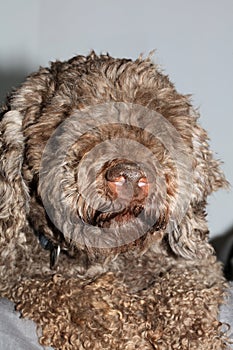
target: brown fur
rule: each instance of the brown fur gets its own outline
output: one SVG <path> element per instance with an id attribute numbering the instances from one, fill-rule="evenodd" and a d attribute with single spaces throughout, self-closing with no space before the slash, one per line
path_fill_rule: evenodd
<path id="1" fill-rule="evenodd" d="M 41 344 L 52 346 L 57 349 L 128 349 L 185 349 L 200 350 L 227 349 L 227 340 L 222 331 L 218 316 L 218 309 L 223 299 L 225 284 L 221 269 L 208 242 L 208 232 L 205 210 L 207 196 L 227 184 L 217 162 L 209 149 L 207 134 L 197 123 L 197 114 L 192 108 L 189 97 L 179 94 L 171 83 L 150 60 L 140 58 L 135 61 L 113 58 L 107 55 L 98 56 L 92 53 L 87 57 L 77 56 L 67 62 L 55 62 L 28 77 L 26 81 L 12 96 L 3 110 L 0 125 L 0 182 L 1 208 L 0 215 L 0 277 L 0 294 L 13 300 L 24 317 L 34 320 L 42 328 Z M 166 192 L 152 174 L 152 189 L 150 195 L 151 205 L 144 211 L 147 219 L 156 211 L 157 222 L 142 235 L 128 244 L 111 247 L 97 248 L 77 243 L 77 232 L 64 236 L 48 218 L 41 198 L 49 192 L 46 184 L 53 180 L 55 195 L 53 202 L 56 209 L 56 196 L 63 181 L 66 196 L 75 215 L 91 225 L 103 228 L 113 228 L 115 234 L 120 234 L 119 223 L 130 222 L 145 206 L 141 196 L 129 203 L 127 208 L 114 214 L 99 213 L 89 207 L 79 192 L 79 186 L 85 185 L 91 194 L 92 183 L 89 179 L 89 168 L 85 178 L 77 178 L 76 168 L 87 153 L 97 144 L 115 137 L 124 137 L 140 143 L 153 152 L 160 165 L 156 171 L 156 178 L 165 178 Z M 175 223 L 171 232 L 166 230 L 171 212 L 175 210 L 175 199 L 179 190 L 176 170 L 169 154 L 165 152 L 163 144 L 151 136 L 146 130 L 116 125 L 97 126 L 93 132 L 85 134 L 68 150 L 61 173 L 56 167 L 56 157 L 50 160 L 52 170 L 45 175 L 44 182 L 38 185 L 43 152 L 54 131 L 76 111 L 99 105 L 99 112 L 105 103 L 113 103 L 114 109 L 119 102 L 140 105 L 159 113 L 177 130 L 185 145 L 185 149 L 191 159 L 193 187 L 191 193 L 184 193 L 184 198 L 190 195 L 190 203 L 181 222 Z M 105 166 L 98 174 L 96 182 L 102 197 L 113 201 L 115 195 L 106 185 L 105 171 L 118 160 L 108 161 L 107 153 Z M 56 266 L 49 267 L 49 254 L 56 253 L 59 245 L 62 251 Z M 72 128 L 68 129 L 68 135 L 72 133 Z"/>

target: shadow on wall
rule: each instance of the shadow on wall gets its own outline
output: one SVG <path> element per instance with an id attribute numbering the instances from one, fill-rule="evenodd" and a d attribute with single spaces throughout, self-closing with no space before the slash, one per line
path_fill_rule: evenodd
<path id="1" fill-rule="evenodd" d="M 233 227 L 231 227 L 226 233 L 211 240 L 211 244 L 212 244 L 216 252 L 218 259 L 219 260 L 223 263 L 224 267 L 224 271 L 225 275 L 228 280 L 233 280 Z"/>
<path id="2" fill-rule="evenodd" d="M 12 90 L 16 88 L 24 81 L 26 77 L 29 73 L 27 70 L 22 67 L 15 68 L 15 67 L 12 69 L 8 68 L 4 71 L 0 66 L 0 104 L 1 106 L 4 102 L 8 94 L 9 95 L 10 94 Z"/>

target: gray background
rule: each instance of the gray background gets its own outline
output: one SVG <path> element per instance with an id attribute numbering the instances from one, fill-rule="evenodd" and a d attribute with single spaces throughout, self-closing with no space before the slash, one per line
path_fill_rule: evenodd
<path id="1" fill-rule="evenodd" d="M 201 115 L 201 124 L 208 130 L 211 140 L 211 146 L 216 156 L 224 161 L 223 168 L 229 181 L 233 184 L 233 159 L 232 155 L 233 147 L 232 135 L 233 129 L 233 0 L 227 0 L 143 0 L 85 0 L 0 0 L 0 11 L 1 15 L 0 26 L 0 100 L 3 101 L 5 95 L 8 90 L 22 81 L 27 74 L 37 69 L 39 65 L 47 65 L 48 61 L 57 59 L 61 60 L 69 58 L 76 54 L 88 54 L 92 48 L 98 53 L 107 51 L 114 56 L 136 58 L 142 51 L 146 56 L 151 50 L 156 49 L 154 61 L 160 64 L 181 93 L 192 93 L 194 105 L 199 108 Z M 221 191 L 210 197 L 208 210 L 210 227 L 212 237 L 223 233 L 233 225 L 232 209 L 233 205 L 233 192 Z"/>

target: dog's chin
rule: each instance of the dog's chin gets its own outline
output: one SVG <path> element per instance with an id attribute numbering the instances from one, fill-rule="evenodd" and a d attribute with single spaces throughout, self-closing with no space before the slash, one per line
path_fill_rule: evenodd
<path id="1" fill-rule="evenodd" d="M 119 212 L 112 212 L 102 213 L 97 211 L 95 212 L 94 213 L 93 217 L 89 219 L 87 223 L 102 228 L 107 228 L 120 227 L 133 221 L 143 212 L 143 206 L 137 206 L 133 207 L 127 208 Z"/>

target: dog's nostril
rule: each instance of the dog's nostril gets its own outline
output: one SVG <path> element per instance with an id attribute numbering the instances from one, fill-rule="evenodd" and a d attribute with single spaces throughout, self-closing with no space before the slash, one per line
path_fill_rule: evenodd
<path id="1" fill-rule="evenodd" d="M 113 183 L 117 186 L 123 186 L 126 182 L 126 178 L 124 176 L 121 176 L 113 178 L 111 180 L 107 180 Z"/>
<path id="2" fill-rule="evenodd" d="M 148 181 L 146 177 L 141 177 L 138 182 L 138 186 L 141 187 L 147 187 L 148 185 Z"/>

